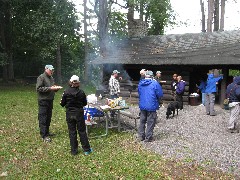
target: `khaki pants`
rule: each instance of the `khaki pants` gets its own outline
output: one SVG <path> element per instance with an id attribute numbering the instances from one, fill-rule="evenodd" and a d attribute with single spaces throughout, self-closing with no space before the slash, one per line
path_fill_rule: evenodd
<path id="1" fill-rule="evenodd" d="M 206 97 L 205 101 L 206 105 L 205 103 L 206 113 L 212 115 L 216 115 L 215 112 L 214 108 L 215 100 L 215 93 L 206 93 L 205 97 Z"/>
<path id="2" fill-rule="evenodd" d="M 239 118 L 240 110 L 240 105 L 238 104 L 235 105 L 237 106 L 230 107 L 230 117 L 228 127 L 230 129 L 235 129 L 236 127 L 237 122 Z"/>

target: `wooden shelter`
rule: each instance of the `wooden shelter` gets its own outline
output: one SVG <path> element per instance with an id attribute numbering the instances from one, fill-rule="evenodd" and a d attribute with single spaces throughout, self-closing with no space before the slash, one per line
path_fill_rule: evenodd
<path id="1" fill-rule="evenodd" d="M 148 69 L 154 71 L 160 70 L 162 73 L 162 80 L 166 80 L 168 82 L 163 85 L 164 93 L 164 99 L 168 100 L 170 82 L 173 74 L 175 73 L 180 74 L 187 83 L 186 92 L 184 95 L 184 101 L 188 104 L 188 94 L 196 91 L 196 84 L 202 77 L 206 78 L 209 70 L 215 69 L 219 69 L 224 76 L 224 78 L 219 86 L 219 103 L 222 103 L 225 96 L 225 92 L 228 81 L 228 69 L 239 69 L 240 65 L 240 30 L 235 30 L 233 31 L 228 31 L 205 33 L 173 34 L 168 35 L 148 36 L 137 38 L 131 38 L 120 41 L 113 47 L 109 47 L 106 56 L 96 58 L 92 63 L 94 64 L 103 65 L 103 81 L 110 78 L 108 77 L 114 68 L 125 73 L 129 80 L 124 83 L 130 85 L 132 82 L 137 83 L 140 77 L 139 72 L 142 69 Z"/>

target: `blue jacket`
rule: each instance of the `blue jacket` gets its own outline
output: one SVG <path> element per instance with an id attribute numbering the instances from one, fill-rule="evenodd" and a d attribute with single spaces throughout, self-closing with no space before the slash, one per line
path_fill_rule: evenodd
<path id="1" fill-rule="evenodd" d="M 227 86 L 227 89 L 226 93 L 228 99 L 229 97 L 229 101 L 232 102 L 240 102 L 240 76 L 238 76 L 234 78 L 232 83 Z"/>
<path id="2" fill-rule="evenodd" d="M 198 89 L 202 92 L 200 93 L 205 93 L 206 87 L 206 82 L 202 80 L 201 79 L 200 86 L 199 84 Z"/>
<path id="3" fill-rule="evenodd" d="M 206 88 L 205 93 L 215 93 L 217 89 L 217 87 L 216 82 L 217 82 L 223 78 L 223 76 L 220 76 L 215 78 L 214 75 L 215 74 L 209 74 L 208 76 Z"/>
<path id="4" fill-rule="evenodd" d="M 176 94 L 183 95 L 185 88 L 185 81 L 182 80 L 177 83 Z"/>
<path id="5" fill-rule="evenodd" d="M 159 109 L 159 104 L 158 99 L 162 97 L 163 97 L 163 93 L 161 85 L 155 80 L 149 78 L 145 78 L 140 81 L 138 86 L 139 102 L 139 106 L 140 110 L 153 111 L 155 111 Z"/>

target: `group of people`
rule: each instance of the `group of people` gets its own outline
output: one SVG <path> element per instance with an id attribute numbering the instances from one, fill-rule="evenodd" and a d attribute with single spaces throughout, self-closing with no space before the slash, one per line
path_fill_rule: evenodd
<path id="1" fill-rule="evenodd" d="M 85 155 L 91 154 L 92 150 L 90 146 L 86 131 L 86 127 L 84 117 L 84 112 L 83 107 L 87 105 L 87 100 L 84 91 L 79 88 L 80 84 L 79 77 L 74 74 L 69 81 L 69 87 L 64 92 L 60 104 L 61 106 L 66 108 L 66 119 L 68 127 L 69 135 L 71 150 L 71 155 L 77 155 L 79 151 L 78 150 L 78 145 L 77 134 L 79 134 L 80 138 L 81 145 Z M 38 115 L 40 134 L 44 142 L 52 142 L 50 137 L 54 135 L 49 130 L 52 116 L 53 102 L 55 94 L 60 88 L 59 86 L 55 86 L 54 80 L 52 76 L 54 72 L 54 67 L 51 65 L 45 65 L 45 71 L 37 78 L 36 89 L 38 96 L 38 106 L 39 108 Z"/>
<path id="2" fill-rule="evenodd" d="M 229 102 L 230 116 L 228 124 L 228 129 L 227 127 L 228 132 L 233 133 L 239 133 L 238 121 L 240 112 L 240 76 L 237 76 L 233 78 L 233 82 L 228 85 L 227 87 L 226 94 L 226 98 L 227 98 Z M 196 86 L 202 94 L 202 105 L 204 105 L 206 110 L 206 114 L 211 116 L 215 116 L 216 114 L 214 108 L 216 92 L 217 92 L 217 85 L 220 80 L 223 79 L 223 75 L 217 76 L 219 77 L 214 77 L 214 73 L 208 73 L 208 77 L 206 81 L 203 79 L 200 80 L 200 84 Z"/>
<path id="3" fill-rule="evenodd" d="M 90 146 L 86 131 L 86 127 L 84 117 L 84 108 L 87 104 L 86 94 L 80 88 L 79 76 L 73 75 L 69 81 L 69 88 L 64 90 L 60 104 L 61 106 L 66 108 L 66 119 L 68 128 L 71 150 L 71 154 L 74 155 L 78 154 L 78 144 L 77 135 L 79 133 L 81 145 L 85 155 L 91 154 L 92 150 Z M 161 72 L 157 70 L 155 78 L 152 71 L 143 69 L 140 72 L 141 77 L 138 86 L 140 117 L 140 122 L 138 130 L 138 140 L 146 142 L 151 142 L 153 139 L 153 132 L 157 118 L 157 111 L 160 107 L 160 103 L 163 96 L 162 83 L 167 82 L 161 80 Z M 53 136 L 49 129 L 51 121 L 54 97 L 56 92 L 60 89 L 59 86 L 55 86 L 54 80 L 52 76 L 54 72 L 54 67 L 51 65 L 46 65 L 44 73 L 43 73 L 37 78 L 36 89 L 38 96 L 38 108 L 39 106 L 38 116 L 40 132 L 43 141 L 47 142 L 51 142 L 51 136 Z M 230 117 L 228 129 L 231 133 L 239 131 L 237 127 L 237 122 L 240 111 L 240 76 L 234 78 L 232 83 L 227 86 L 227 98 L 229 99 Z M 223 76 L 215 77 L 213 73 L 209 73 L 207 81 L 201 80 L 200 85 L 197 85 L 202 94 L 202 102 L 206 109 L 206 114 L 212 116 L 216 115 L 214 110 L 215 96 L 217 89 L 217 82 L 223 78 Z M 183 81 L 181 76 L 174 74 L 171 85 L 173 100 L 180 102 L 180 109 L 183 109 L 183 96 L 185 88 L 185 81 Z M 120 92 L 120 86 L 117 78 L 120 71 L 114 70 L 109 81 L 110 96 L 112 99 L 117 98 Z"/>

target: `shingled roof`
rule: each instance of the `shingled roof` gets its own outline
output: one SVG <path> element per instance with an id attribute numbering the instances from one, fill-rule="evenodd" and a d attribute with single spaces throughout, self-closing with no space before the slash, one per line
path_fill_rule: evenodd
<path id="1" fill-rule="evenodd" d="M 138 39 L 133 39 L 123 40 L 118 43 L 117 46 L 113 47 L 106 57 L 99 57 L 95 59 L 92 63 L 97 64 L 137 64 L 160 65 L 229 65 L 240 64 L 240 30 L 235 30 L 233 31 L 228 31 L 205 33 L 172 34 L 168 35 L 148 36 Z"/>

